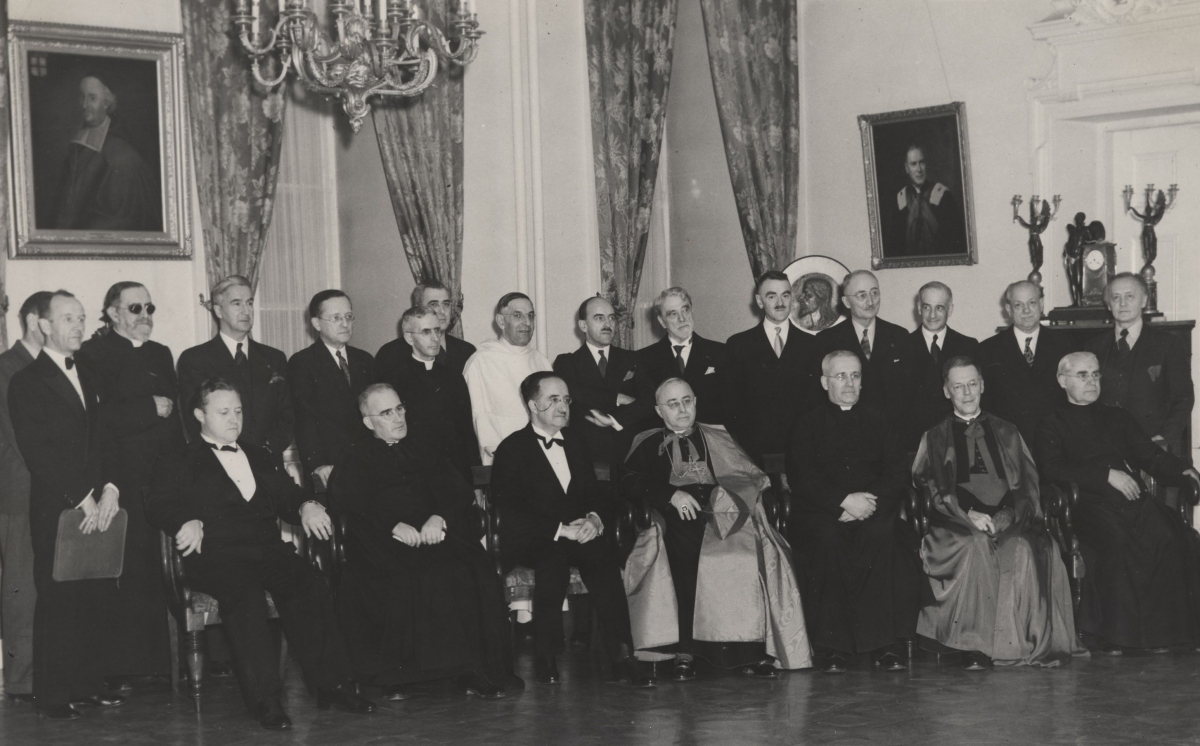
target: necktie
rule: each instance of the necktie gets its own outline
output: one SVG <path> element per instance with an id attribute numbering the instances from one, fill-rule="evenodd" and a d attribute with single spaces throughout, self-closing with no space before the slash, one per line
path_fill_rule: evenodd
<path id="1" fill-rule="evenodd" d="M 938 336 L 940 335 L 935 334 L 932 339 L 932 342 L 930 348 L 930 353 L 935 365 L 940 361 L 941 348 L 938 343 Z"/>
<path id="2" fill-rule="evenodd" d="M 243 349 L 243 343 L 239 342 L 236 346 L 236 352 L 234 358 L 235 366 L 239 367 L 245 365 L 248 361 L 247 357 Z"/>
<path id="3" fill-rule="evenodd" d="M 236 446 L 228 445 L 219 445 L 215 443 L 208 443 L 212 449 L 216 451 L 216 450 L 236 453 L 238 450 Z"/>
<path id="4" fill-rule="evenodd" d="M 563 447 L 561 437 L 541 438 L 539 437 L 543 444 L 545 450 L 550 451 L 554 445 L 558 445 L 559 447 Z"/>
<path id="5" fill-rule="evenodd" d="M 1025 345 L 1023 354 L 1026 361 L 1031 367 L 1034 362 L 1035 356 L 1031 346 L 1032 337 L 1027 337 L 1025 341 Z"/>
<path id="6" fill-rule="evenodd" d="M 599 350 L 599 356 L 598 365 L 599 371 L 602 377 L 606 377 L 608 362 L 604 350 Z"/>
<path id="7" fill-rule="evenodd" d="M 65 357 L 65 365 L 67 370 L 72 370 L 75 364 L 75 361 L 73 357 Z"/>
<path id="8" fill-rule="evenodd" d="M 778 359 L 781 357 L 783 353 L 784 346 L 782 338 L 782 327 L 778 326 L 775 329 L 774 351 Z"/>
<path id="9" fill-rule="evenodd" d="M 337 349 L 336 354 L 337 361 L 340 369 L 345 378 L 348 385 L 352 386 L 350 372 L 345 358 L 342 351 Z"/>
<path id="10" fill-rule="evenodd" d="M 869 362 L 871 355 L 871 347 L 868 335 L 868 329 L 864 329 L 861 341 L 861 347 L 864 355 Z"/>
<path id="11" fill-rule="evenodd" d="M 676 355 L 677 365 L 680 375 L 684 375 L 686 364 L 682 356 L 682 352 L 684 349 L 684 345 L 674 345 L 673 348 Z"/>
<path id="12" fill-rule="evenodd" d="M 1123 358 L 1132 350 L 1128 342 L 1128 329 L 1123 329 L 1120 333 L 1120 337 L 1118 344 L 1119 356 Z"/>

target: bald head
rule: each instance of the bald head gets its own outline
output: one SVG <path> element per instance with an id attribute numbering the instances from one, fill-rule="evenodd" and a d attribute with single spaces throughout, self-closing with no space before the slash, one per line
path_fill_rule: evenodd
<path id="1" fill-rule="evenodd" d="M 116 107 L 116 97 L 108 87 L 98 78 L 91 76 L 87 76 L 80 81 L 80 105 L 82 110 L 84 122 L 88 127 L 100 126 Z"/>

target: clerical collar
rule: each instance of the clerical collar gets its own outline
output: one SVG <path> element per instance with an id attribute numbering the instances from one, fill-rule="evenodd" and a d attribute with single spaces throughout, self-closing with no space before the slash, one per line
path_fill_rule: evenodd
<path id="1" fill-rule="evenodd" d="M 851 411 L 854 405 L 839 405 L 841 404 L 837 405 L 841 411 Z"/>
<path id="2" fill-rule="evenodd" d="M 228 349 L 232 357 L 236 357 L 238 345 L 241 345 L 242 353 L 248 358 L 250 343 L 249 334 L 241 341 L 233 339 L 222 331 L 218 334 L 222 341 Z"/>
<path id="3" fill-rule="evenodd" d="M 431 370 L 436 360 L 429 360 L 427 361 L 419 357 L 414 350 L 412 357 L 419 363 L 424 366 L 425 370 Z"/>
<path id="4" fill-rule="evenodd" d="M 961 416 L 956 410 L 953 414 L 955 419 L 961 423 L 969 425 L 981 416 L 982 412 L 978 411 L 968 417 Z"/>
<path id="5" fill-rule="evenodd" d="M 146 342 L 143 340 L 136 340 L 122 334 L 113 327 L 112 333 L 129 343 L 135 348 L 140 348 Z"/>
<path id="6" fill-rule="evenodd" d="M 111 118 L 106 116 L 104 121 L 100 125 L 89 127 L 84 127 L 79 130 L 72 142 L 97 152 L 101 152 L 107 136 L 111 123 Z"/>
<path id="7" fill-rule="evenodd" d="M 1135 322 L 1127 328 L 1126 340 L 1129 346 L 1133 348 L 1140 336 L 1144 327 L 1143 319 L 1139 316 Z M 1115 327 L 1114 329 L 1115 339 L 1119 342 L 1121 338 L 1122 329 Z"/>
<path id="8" fill-rule="evenodd" d="M 401 441 L 399 440 L 389 440 L 385 438 L 380 437 L 376 434 L 375 438 L 388 447 L 394 446 Z"/>

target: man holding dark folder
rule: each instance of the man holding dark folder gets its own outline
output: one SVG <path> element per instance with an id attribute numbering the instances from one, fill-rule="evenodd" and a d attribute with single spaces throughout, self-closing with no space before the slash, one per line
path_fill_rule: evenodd
<path id="1" fill-rule="evenodd" d="M 85 316 L 82 304 L 70 293 L 60 289 L 37 303 L 38 325 L 45 337 L 45 344 L 35 361 L 14 375 L 9 388 L 9 406 L 16 443 L 31 475 L 30 520 L 37 597 L 33 631 L 34 699 L 43 717 L 64 721 L 79 717 L 76 705 L 109 707 L 123 704 L 124 698 L 106 693 L 101 658 L 106 637 L 111 630 L 116 588 L 113 580 L 56 580 L 54 576 L 60 517 L 64 510 L 81 509 L 85 517 L 79 527 L 83 534 L 107 531 L 119 509 L 117 488 L 105 480 L 105 458 L 112 441 L 102 431 L 92 373 L 73 360 L 83 340 Z"/>

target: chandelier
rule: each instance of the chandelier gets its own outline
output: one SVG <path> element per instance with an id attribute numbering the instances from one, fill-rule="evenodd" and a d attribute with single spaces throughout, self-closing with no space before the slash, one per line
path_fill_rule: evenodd
<path id="1" fill-rule="evenodd" d="M 307 7 L 309 0 L 285 0 L 274 26 L 264 25 L 269 34 L 264 40 L 260 25 L 260 0 L 237 0 L 232 21 L 243 48 L 250 55 L 253 77 L 261 84 L 271 89 L 294 73 L 308 90 L 340 98 L 353 130 L 357 134 L 369 109 L 368 100 L 374 96 L 419 96 L 433 81 L 441 61 L 465 66 L 475 58 L 478 39 L 485 33 L 480 30 L 473 0 L 450 0 L 450 15 L 444 32 L 422 17 L 421 9 L 411 0 L 332 0 L 327 4 L 334 21 L 334 39 L 322 29 L 315 13 Z M 269 61 L 275 53 L 279 59 L 278 75 L 263 74 L 264 60 Z"/>

